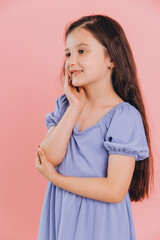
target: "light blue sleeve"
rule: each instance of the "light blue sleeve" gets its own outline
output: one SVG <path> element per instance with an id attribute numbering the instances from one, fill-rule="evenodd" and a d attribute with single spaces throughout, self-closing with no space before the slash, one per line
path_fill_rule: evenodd
<path id="1" fill-rule="evenodd" d="M 68 106 L 68 102 L 69 103 L 67 98 L 65 94 L 61 95 L 61 96 L 57 98 L 55 107 L 54 112 L 50 112 L 45 115 L 45 124 L 48 129 L 53 125 L 57 125 L 65 111 L 67 106 Z"/>
<path id="2" fill-rule="evenodd" d="M 109 154 L 118 154 L 131 156 L 135 157 L 135 161 L 146 159 L 149 155 L 149 150 L 143 124 L 142 118 L 140 113 L 134 106 L 130 105 L 124 105 L 121 107 L 116 109 L 116 110 L 107 131 L 105 138 L 104 145 Z"/>

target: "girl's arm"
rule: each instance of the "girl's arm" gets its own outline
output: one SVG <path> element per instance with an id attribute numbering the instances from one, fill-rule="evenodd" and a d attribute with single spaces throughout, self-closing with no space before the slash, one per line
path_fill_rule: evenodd
<path id="1" fill-rule="evenodd" d="M 111 203 L 118 203 L 122 201 L 127 193 L 131 182 L 135 166 L 135 158 L 131 156 L 124 155 L 118 154 L 110 154 L 108 161 L 109 161 L 108 168 L 108 177 L 90 177 L 84 178 L 82 177 L 64 176 L 58 173 L 51 175 L 51 182 L 57 186 L 73 193 L 88 198 Z"/>
<path id="2" fill-rule="evenodd" d="M 47 159 L 55 166 L 59 165 L 61 163 L 65 156 L 67 149 L 68 143 L 72 133 L 73 128 L 76 122 L 81 111 L 81 107 L 80 107 L 76 105 L 69 105 L 63 116 L 56 126 L 53 127 L 56 129 L 54 129 L 47 135 L 46 136 L 41 143 L 40 146 L 45 152 Z"/>
<path id="3" fill-rule="evenodd" d="M 57 186 L 72 193 L 88 198 L 100 201 L 115 203 L 119 202 L 118 194 L 117 193 L 114 187 L 106 177 L 81 177 L 65 176 L 58 173 L 54 175 L 54 179 L 50 181 Z"/>

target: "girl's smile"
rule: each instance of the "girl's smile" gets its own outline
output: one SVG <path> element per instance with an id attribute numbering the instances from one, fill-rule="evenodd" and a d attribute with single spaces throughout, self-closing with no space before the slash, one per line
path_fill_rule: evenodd
<path id="1" fill-rule="evenodd" d="M 83 71 L 76 71 L 78 72 L 74 72 L 73 71 L 72 76 L 75 76 L 81 73 Z"/>

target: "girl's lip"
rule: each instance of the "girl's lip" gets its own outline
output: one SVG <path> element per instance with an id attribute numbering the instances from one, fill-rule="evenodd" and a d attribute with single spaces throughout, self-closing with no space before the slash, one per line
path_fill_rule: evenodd
<path id="1" fill-rule="evenodd" d="M 81 73 L 83 71 L 79 72 L 75 72 L 75 74 L 73 71 L 72 75 L 74 75 L 74 76 Z"/>

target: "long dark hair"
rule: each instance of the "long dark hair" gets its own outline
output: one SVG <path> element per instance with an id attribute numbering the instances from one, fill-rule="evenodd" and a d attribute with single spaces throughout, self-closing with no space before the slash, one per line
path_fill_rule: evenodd
<path id="1" fill-rule="evenodd" d="M 151 182 L 154 186 L 154 176 L 153 159 L 153 155 L 151 149 L 150 134 L 150 130 L 148 124 L 144 105 L 141 92 L 140 91 L 139 81 L 135 62 L 130 45 L 128 41 L 122 28 L 118 22 L 111 18 L 105 15 L 91 15 L 87 16 L 84 16 L 77 20 L 71 23 L 65 30 L 65 42 L 69 33 L 71 33 L 75 28 L 80 27 L 84 28 L 88 31 L 107 49 L 110 56 L 115 66 L 112 73 L 112 81 L 113 87 L 115 91 L 123 100 L 128 102 L 132 105 L 138 109 L 142 117 L 143 122 L 148 145 L 149 149 L 149 157 L 141 161 L 136 161 L 133 175 L 131 183 L 129 189 L 129 193 L 131 201 L 142 201 L 145 197 L 149 197 L 149 192 L 151 189 Z M 65 60 L 60 75 L 61 80 L 65 73 Z"/>

